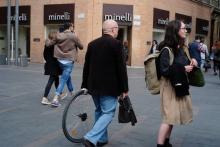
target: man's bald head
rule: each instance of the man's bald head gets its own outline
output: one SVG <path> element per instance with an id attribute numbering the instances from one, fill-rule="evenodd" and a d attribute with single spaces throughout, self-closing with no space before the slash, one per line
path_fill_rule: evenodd
<path id="1" fill-rule="evenodd" d="M 106 34 L 112 35 L 113 37 L 117 37 L 118 33 L 118 30 L 115 32 L 114 29 L 118 29 L 118 26 L 117 22 L 113 20 L 109 19 L 110 20 L 105 20 L 103 23 L 103 33 Z"/>

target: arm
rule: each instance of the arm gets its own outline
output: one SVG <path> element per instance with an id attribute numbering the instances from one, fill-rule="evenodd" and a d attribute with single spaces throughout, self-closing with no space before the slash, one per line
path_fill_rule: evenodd
<path id="1" fill-rule="evenodd" d="M 159 65 L 160 75 L 165 77 L 169 77 L 170 75 L 170 60 L 169 51 L 166 49 L 162 51 L 159 58 Z"/>
<path id="2" fill-rule="evenodd" d="M 47 47 L 51 46 L 55 44 L 55 41 L 54 40 L 46 39 L 45 44 L 46 48 Z"/>
<path id="3" fill-rule="evenodd" d="M 79 38 L 74 34 L 74 40 L 76 44 L 77 47 L 82 50 L 83 48 L 83 46 Z"/>

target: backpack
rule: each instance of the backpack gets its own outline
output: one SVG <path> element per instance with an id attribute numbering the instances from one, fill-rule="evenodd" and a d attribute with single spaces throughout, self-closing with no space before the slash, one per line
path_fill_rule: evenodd
<path id="1" fill-rule="evenodd" d="M 174 55 L 171 50 L 170 48 L 166 47 L 164 47 L 159 53 L 159 51 L 155 53 L 149 55 L 145 58 L 144 62 L 145 74 L 145 78 L 146 86 L 150 92 L 151 94 L 155 95 L 160 93 L 160 82 L 158 78 L 158 73 L 160 72 L 157 72 L 156 61 L 158 58 L 160 54 L 163 50 L 168 49 L 170 58 L 170 65 L 172 64 L 174 59 Z"/>

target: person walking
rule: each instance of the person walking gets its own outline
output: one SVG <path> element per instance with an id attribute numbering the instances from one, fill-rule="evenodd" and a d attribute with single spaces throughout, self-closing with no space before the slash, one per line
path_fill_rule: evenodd
<path id="1" fill-rule="evenodd" d="M 125 55 L 124 59 L 125 57 L 125 61 L 127 64 L 129 56 L 128 41 L 126 39 L 123 43 L 124 57 Z"/>
<path id="2" fill-rule="evenodd" d="M 184 42 L 186 35 L 187 31 L 185 25 L 182 21 L 174 20 L 169 23 L 166 29 L 165 36 L 163 43 L 164 44 L 159 46 L 162 47 L 158 49 L 163 51 L 160 54 L 158 67 L 160 75 L 160 89 L 161 105 L 162 121 L 159 129 L 157 143 L 157 147 L 172 147 L 169 141 L 174 125 L 180 125 L 187 124 L 192 122 L 193 116 L 191 97 L 189 91 L 189 86 L 187 78 L 187 73 L 191 72 L 196 65 L 197 67 L 197 62 L 195 59 L 189 60 L 186 55 L 184 51 Z M 174 55 L 174 59 L 171 65 L 170 62 L 169 50 L 164 47 L 169 47 Z"/>
<path id="3" fill-rule="evenodd" d="M 215 48 L 213 48 L 214 57 L 213 60 L 214 66 L 213 64 L 214 75 L 217 75 L 217 70 L 220 70 L 220 41 L 216 41 Z"/>
<path id="4" fill-rule="evenodd" d="M 50 105 L 51 103 L 48 98 L 49 93 L 51 88 L 53 84 L 54 83 L 56 90 L 59 84 L 59 75 L 63 74 L 62 73 L 62 71 L 56 58 L 55 59 L 53 55 L 54 53 L 54 41 L 56 37 L 57 32 L 50 32 L 48 36 L 48 39 L 46 39 L 45 44 L 43 55 L 45 61 L 46 61 L 44 65 L 44 73 L 45 75 L 49 75 L 49 78 L 45 88 L 43 97 L 41 101 L 42 104 L 46 105 Z M 63 99 L 66 95 L 64 92 L 64 95 L 62 95 Z"/>
<path id="5" fill-rule="evenodd" d="M 88 48 L 86 53 L 84 66 L 83 71 L 83 76 L 81 88 L 86 88 L 89 94 L 91 94 L 95 105 L 95 122 L 93 127 L 84 137 L 83 143 L 86 147 L 103 146 L 108 143 L 108 133 L 107 129 L 114 116 L 118 100 L 117 99 L 120 94 L 123 98 L 128 95 L 128 82 L 127 71 L 123 51 L 123 46 L 121 42 L 116 39 L 118 32 L 118 25 L 116 21 L 112 20 L 107 20 L 103 22 L 103 34 L 100 38 L 96 39 L 88 44 Z"/>
<path id="6" fill-rule="evenodd" d="M 200 37 L 198 36 L 196 36 L 194 41 L 189 45 L 189 51 L 191 58 L 197 59 L 196 60 L 198 64 L 198 67 L 201 67 L 201 61 L 202 63 L 201 59 L 201 55 L 202 47 L 200 45 Z"/>
<path id="7" fill-rule="evenodd" d="M 81 42 L 74 32 L 73 31 L 74 27 L 72 23 L 65 23 L 63 27 L 64 31 L 62 32 L 57 34 L 56 39 L 56 43 L 54 47 L 54 57 L 57 58 L 57 59 L 62 70 L 62 74 L 61 76 L 59 85 L 57 89 L 56 90 L 55 95 L 51 104 L 53 107 L 57 107 L 60 105 L 59 101 L 60 95 L 62 92 L 64 88 L 65 84 L 67 84 L 67 87 L 70 93 L 73 94 L 73 90 L 74 90 L 71 80 L 71 74 L 74 64 L 74 62 L 78 61 L 78 48 L 83 50 L 83 46 Z"/>
<path id="8" fill-rule="evenodd" d="M 205 72 L 207 72 L 208 69 L 204 66 L 205 64 L 205 62 L 206 64 L 209 57 L 209 52 L 206 44 L 205 43 L 204 44 L 205 40 L 203 36 L 200 41 L 201 51 L 200 55 L 201 53 L 201 67 L 199 68 L 205 68 Z"/>
<path id="9" fill-rule="evenodd" d="M 215 44 L 214 42 L 211 48 L 211 53 L 210 58 L 213 62 L 213 67 L 214 75 L 217 75 L 216 68 L 217 70 L 217 64 L 215 60 L 214 59 L 214 55 L 216 50 L 217 42 L 219 41 L 215 41 Z"/>

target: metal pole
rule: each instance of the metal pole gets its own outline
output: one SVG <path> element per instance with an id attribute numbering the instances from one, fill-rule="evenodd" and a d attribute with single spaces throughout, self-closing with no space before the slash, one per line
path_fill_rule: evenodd
<path id="1" fill-rule="evenodd" d="M 16 65 L 18 65 L 18 50 L 19 42 L 18 38 L 19 32 L 19 0 L 16 0 L 16 5 L 15 10 L 16 8 L 15 13 L 15 19 L 16 17 L 15 24 L 15 47 L 16 61 Z"/>
<path id="2" fill-rule="evenodd" d="M 11 23 L 11 0 L 8 0 L 7 13 L 7 64 L 10 64 L 10 49 L 11 51 L 10 45 L 11 33 L 10 35 Z"/>

